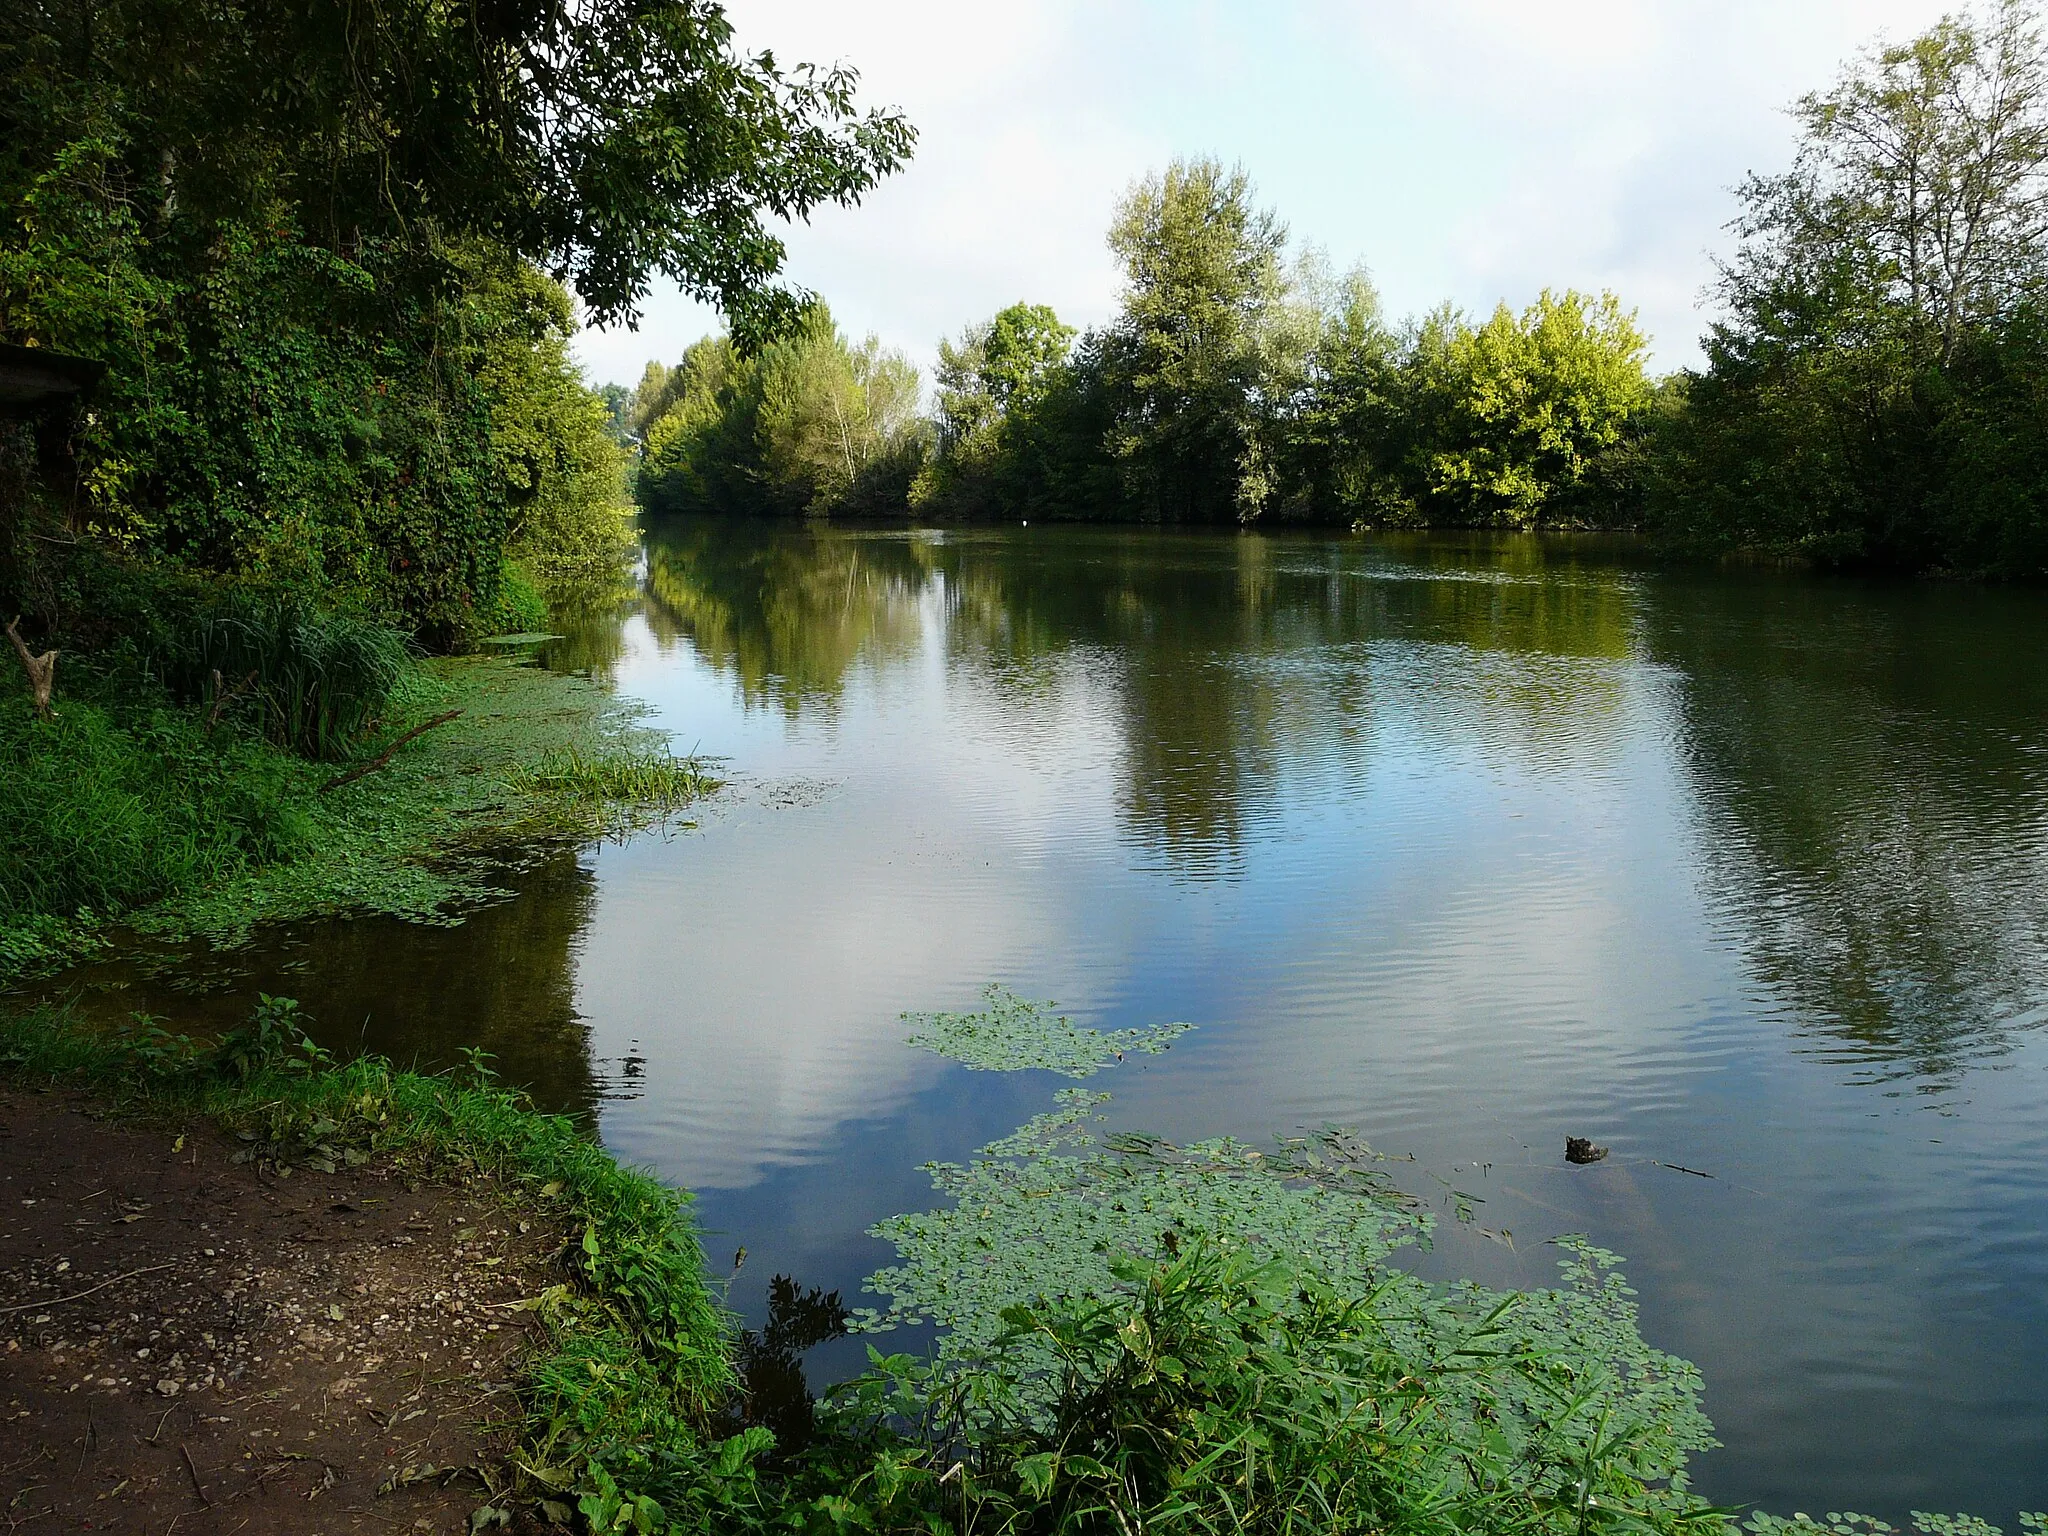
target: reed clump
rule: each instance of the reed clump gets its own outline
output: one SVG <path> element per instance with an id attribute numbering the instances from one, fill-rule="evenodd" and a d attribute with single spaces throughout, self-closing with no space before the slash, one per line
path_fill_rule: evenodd
<path id="1" fill-rule="evenodd" d="M 678 757 L 663 747 L 636 748 L 629 746 L 594 751 L 576 746 L 547 751 L 533 766 L 518 771 L 517 782 L 523 787 L 584 799 L 638 806 L 674 807 L 707 796 L 721 786 L 705 760 L 692 756 Z"/>

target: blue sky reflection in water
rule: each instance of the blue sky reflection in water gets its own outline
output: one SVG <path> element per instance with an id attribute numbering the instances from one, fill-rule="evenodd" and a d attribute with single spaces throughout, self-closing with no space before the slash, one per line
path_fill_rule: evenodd
<path id="1" fill-rule="evenodd" d="M 1185 1019 L 1201 1026 L 1170 1052 L 1105 1073 L 1113 1123 L 1182 1138 L 1343 1122 L 1459 1186 L 1514 1249 L 1448 1229 L 1428 1265 L 1505 1285 L 1549 1280 L 1552 1234 L 1580 1229 L 1630 1256 L 1652 1340 L 1701 1363 L 1724 1448 L 1698 1469 L 1710 1496 L 1776 1508 L 1974 1508 L 1997 1518 L 2048 1499 L 2048 904 L 2048 603 L 2038 594 L 1662 571 L 1587 541 L 1340 539 L 1027 529 L 929 535 L 687 523 L 653 531 L 644 599 L 620 627 L 580 630 L 556 659 L 608 672 L 687 745 L 730 757 L 737 785 L 696 832 L 602 852 L 574 988 L 600 1062 L 644 1062 L 601 1118 L 610 1144 L 701 1190 L 714 1253 L 748 1244 L 743 1301 L 777 1268 L 850 1292 L 886 1255 L 861 1233 L 878 1216 L 932 1202 L 919 1162 L 960 1156 L 1047 1105 L 1058 1078 L 972 1074 L 903 1045 L 903 1009 L 967 1008 L 994 979 L 1106 1029 Z M 1611 1145 L 1606 1165 L 1566 1168 L 1567 1131 Z"/>

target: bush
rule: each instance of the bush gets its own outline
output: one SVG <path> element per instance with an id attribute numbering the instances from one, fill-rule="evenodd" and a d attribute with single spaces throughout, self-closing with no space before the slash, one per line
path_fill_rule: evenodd
<path id="1" fill-rule="evenodd" d="M 64 567 L 47 575 L 54 592 L 43 618 L 45 632 L 68 656 L 59 673 L 59 693 L 83 689 L 100 702 L 148 708 L 168 703 L 198 706 L 216 721 L 240 721 L 274 745 L 321 761 L 347 757 L 380 716 L 409 664 L 411 647 L 402 632 L 315 585 L 296 581 L 215 578 L 168 567 L 111 559 L 81 547 Z"/>
<path id="2" fill-rule="evenodd" d="M 1629 1391 L 1627 1349 L 1610 1360 L 1601 1347 L 1620 1319 L 1608 1310 L 1596 1252 L 1575 1261 L 1573 1333 L 1551 1327 L 1554 1292 L 1531 1296 L 1439 1295 L 1397 1271 L 1341 1289 L 1295 1259 L 1264 1259 L 1199 1240 L 1164 1261 L 1114 1260 L 1125 1294 L 1099 1302 L 1012 1307 L 991 1364 L 938 1384 L 899 1361 L 867 1376 L 840 1410 L 901 1416 L 907 1404 L 938 1437 L 937 1460 L 908 1455 L 873 1480 L 880 1503 L 978 1504 L 977 1525 L 1014 1532 L 1432 1533 L 1722 1532 L 1723 1514 L 1684 1490 L 1685 1450 L 1698 1439 Z M 1048 1352 L 1058 1361 L 1058 1394 L 1048 1415 L 1014 1389 Z M 974 1445 L 961 1470 L 946 1473 L 954 1425 L 969 1425 Z M 938 1477 L 963 1478 L 958 1494 L 941 1493 Z"/>

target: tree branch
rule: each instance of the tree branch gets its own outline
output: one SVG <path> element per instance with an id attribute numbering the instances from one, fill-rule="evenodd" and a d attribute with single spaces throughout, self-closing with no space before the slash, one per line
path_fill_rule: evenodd
<path id="1" fill-rule="evenodd" d="M 19 616 L 5 627 L 8 635 L 27 673 L 37 713 L 44 721 L 52 718 L 50 703 L 54 680 L 54 665 L 59 653 L 54 648 L 39 657 L 31 654 L 18 631 Z"/>
<path id="2" fill-rule="evenodd" d="M 362 778 L 388 765 L 399 749 L 427 731 L 450 722 L 462 715 L 463 711 L 458 709 L 449 711 L 426 721 L 401 735 L 378 757 L 339 776 L 322 785 L 319 792 L 325 794 Z"/>

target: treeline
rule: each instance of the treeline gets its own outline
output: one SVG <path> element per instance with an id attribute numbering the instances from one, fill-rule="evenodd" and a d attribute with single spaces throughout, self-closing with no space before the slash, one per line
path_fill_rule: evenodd
<path id="1" fill-rule="evenodd" d="M 857 196 L 908 153 L 909 130 L 897 117 L 857 115 L 847 72 L 788 71 L 736 52 L 722 11 L 691 0 L 484 8 L 443 0 L 365 7 L 324 0 L 297 7 L 111 0 L 51 0 L 14 11 L 0 35 L 0 341 L 99 361 L 107 369 L 87 412 L 72 425 L 57 470 L 17 426 L 0 446 L 0 602 L 54 633 L 70 620 L 60 553 L 79 544 L 184 571 L 292 581 L 356 604 L 437 646 L 497 623 L 508 588 L 617 561 L 630 507 L 604 401 L 586 388 L 564 349 L 575 321 L 565 281 L 599 320 L 631 316 L 654 271 L 725 307 L 745 335 L 785 325 L 796 304 L 773 286 L 783 250 L 762 221 Z"/>
<path id="2" fill-rule="evenodd" d="M 1804 134 L 1792 169 L 1747 181 L 1702 368 L 1653 380 L 1635 319 L 1614 296 L 1549 290 L 1527 309 L 1474 318 L 1450 307 L 1392 322 L 1362 270 L 1335 275 L 1315 253 L 1290 258 L 1286 229 L 1241 173 L 1207 160 L 1177 162 L 1129 191 L 1107 235 L 1124 277 L 1120 312 L 1108 325 L 1079 335 L 1045 306 L 1017 303 L 941 346 L 932 408 L 921 421 L 901 408 L 910 374 L 892 358 L 886 409 L 864 411 L 863 352 L 839 337 L 821 308 L 808 321 L 804 387 L 791 350 L 749 375 L 720 340 L 699 344 L 674 371 L 653 370 L 632 403 L 632 425 L 645 436 L 641 504 L 754 511 L 1222 523 L 1299 521 L 1386 527 L 1634 528 L 1696 553 L 1754 552 L 1826 563 L 2025 577 L 2048 575 L 2048 55 L 2031 5 L 2001 0 L 1984 16 L 1950 18 L 1911 42 L 1868 52 L 1795 109 Z"/>
<path id="3" fill-rule="evenodd" d="M 1645 339 L 1612 295 L 1546 294 L 1520 315 L 1503 306 L 1481 323 L 1447 306 L 1409 324 L 1391 324 L 1363 272 L 1333 275 L 1318 254 L 1288 261 L 1285 231 L 1240 172 L 1203 159 L 1176 163 L 1126 196 L 1109 237 L 1126 273 L 1122 313 L 1109 326 L 1079 336 L 1047 307 L 1017 304 L 941 346 L 935 411 L 916 414 L 917 379 L 903 358 L 846 342 L 820 304 L 798 335 L 740 363 L 723 337 L 697 343 L 672 371 L 653 364 L 624 419 L 644 440 L 639 500 L 650 509 L 836 512 L 918 511 L 938 516 L 1136 519 L 1191 523 L 1315 520 L 1398 526 L 1612 526 L 1628 518 L 1640 475 L 1640 439 L 1658 393 L 1644 372 Z"/>

